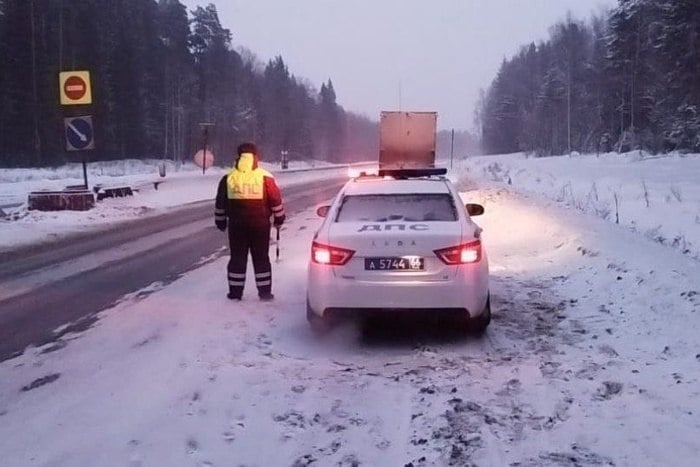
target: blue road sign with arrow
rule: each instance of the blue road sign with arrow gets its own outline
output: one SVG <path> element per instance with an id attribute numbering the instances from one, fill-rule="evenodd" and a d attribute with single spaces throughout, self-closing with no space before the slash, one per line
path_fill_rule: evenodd
<path id="1" fill-rule="evenodd" d="M 64 119 L 66 146 L 67 151 L 78 151 L 95 149 L 92 116 L 81 116 L 79 117 L 70 117 Z"/>

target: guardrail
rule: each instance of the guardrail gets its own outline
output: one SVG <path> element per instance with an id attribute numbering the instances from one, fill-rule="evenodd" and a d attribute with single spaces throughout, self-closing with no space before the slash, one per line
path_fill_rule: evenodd
<path id="1" fill-rule="evenodd" d="M 3 210 L 16 208 L 21 206 L 25 203 L 10 203 L 6 204 L 0 205 L 0 210 Z"/>

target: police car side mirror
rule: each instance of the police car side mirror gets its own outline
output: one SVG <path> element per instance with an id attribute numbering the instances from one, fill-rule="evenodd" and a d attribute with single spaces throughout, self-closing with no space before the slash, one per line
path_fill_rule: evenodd
<path id="1" fill-rule="evenodd" d="M 470 204 L 466 204 L 466 208 L 469 215 L 472 216 L 478 216 L 484 214 L 485 210 L 483 206 L 479 204 L 475 204 L 469 203 Z"/>
<path id="2" fill-rule="evenodd" d="M 322 206 L 321 206 L 316 210 L 316 214 L 320 217 L 325 218 L 328 214 L 330 210 L 330 206 L 326 205 Z"/>

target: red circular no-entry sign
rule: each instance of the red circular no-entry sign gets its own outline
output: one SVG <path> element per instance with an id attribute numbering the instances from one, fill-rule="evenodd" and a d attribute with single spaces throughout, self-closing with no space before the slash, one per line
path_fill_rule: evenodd
<path id="1" fill-rule="evenodd" d="M 78 100 L 82 99 L 85 95 L 87 91 L 87 84 L 81 77 L 77 76 L 71 76 L 64 82 L 64 92 L 67 97 L 72 100 Z"/>

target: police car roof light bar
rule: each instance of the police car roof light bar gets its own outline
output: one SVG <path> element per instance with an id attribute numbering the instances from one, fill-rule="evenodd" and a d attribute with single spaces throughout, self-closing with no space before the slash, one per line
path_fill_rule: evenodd
<path id="1" fill-rule="evenodd" d="M 410 169 L 381 169 L 377 172 L 380 177 L 387 176 L 398 178 L 414 178 L 447 175 L 447 168 L 412 168 Z"/>

